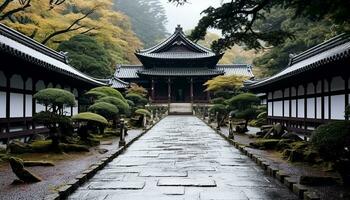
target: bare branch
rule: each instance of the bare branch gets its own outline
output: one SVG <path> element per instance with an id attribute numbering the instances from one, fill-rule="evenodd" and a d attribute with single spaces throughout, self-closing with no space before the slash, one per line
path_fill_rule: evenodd
<path id="1" fill-rule="evenodd" d="M 0 4 L 0 14 L 10 3 L 14 0 L 5 0 L 1 6 Z"/>
<path id="2" fill-rule="evenodd" d="M 26 1 L 24 5 L 21 7 L 13 9 L 5 13 L 0 17 L 0 21 L 1 21 L 7 18 L 8 17 L 10 18 L 12 15 L 18 12 L 24 11 L 26 9 L 31 6 L 31 0 L 27 0 L 29 1 Z"/>
<path id="3" fill-rule="evenodd" d="M 95 11 L 95 9 L 91 9 L 81 17 L 72 22 L 72 24 L 68 27 L 65 29 L 56 31 L 52 33 L 41 42 L 42 44 L 46 44 L 49 40 L 58 35 L 59 35 L 70 32 L 78 30 L 82 28 L 85 28 L 85 26 L 79 26 L 75 28 L 73 27 L 80 24 L 78 23 L 90 15 Z"/>

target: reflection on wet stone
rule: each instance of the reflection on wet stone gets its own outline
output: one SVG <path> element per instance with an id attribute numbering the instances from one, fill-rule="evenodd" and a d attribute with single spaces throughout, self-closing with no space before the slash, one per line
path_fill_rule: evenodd
<path id="1" fill-rule="evenodd" d="M 215 199 L 219 200 L 256 199 L 272 200 L 277 199 L 299 199 L 284 186 L 266 176 L 253 162 L 229 144 L 196 117 L 190 116 L 168 116 L 159 123 L 145 135 L 137 141 L 125 152 L 109 164 L 87 183 L 76 191 L 69 199 L 127 199 L 134 200 L 157 199 L 174 200 L 183 199 L 196 200 Z"/>

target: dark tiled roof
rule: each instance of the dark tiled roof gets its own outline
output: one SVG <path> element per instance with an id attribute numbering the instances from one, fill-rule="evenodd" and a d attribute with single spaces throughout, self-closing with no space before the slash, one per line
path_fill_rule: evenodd
<path id="1" fill-rule="evenodd" d="M 127 82 L 121 80 L 117 78 L 113 77 L 114 78 L 110 79 L 109 83 L 108 83 L 112 88 L 119 89 L 129 88 L 130 84 Z"/>
<path id="2" fill-rule="evenodd" d="M 214 75 L 212 74 L 219 75 L 223 74 L 228 75 L 236 75 L 243 76 L 254 77 L 252 72 L 251 65 L 243 64 L 232 64 L 230 65 L 217 65 L 217 69 L 199 68 L 158 68 L 146 69 L 141 65 L 120 65 L 116 68 L 115 77 L 123 79 L 139 78 L 138 73 L 139 72 L 144 75 L 149 75 L 170 76 L 183 76 Z"/>
<path id="3" fill-rule="evenodd" d="M 83 73 L 68 65 L 66 61 L 66 56 L 37 42 L 34 40 L 0 23 L 0 50 L 8 53 L 16 57 L 26 60 L 26 61 L 45 68 L 48 70 L 57 72 L 94 85 L 104 85 L 104 84 L 89 76 Z"/>
<path id="4" fill-rule="evenodd" d="M 237 75 L 241 76 L 254 77 L 254 74 L 253 74 L 251 65 L 245 64 L 218 64 L 217 67 L 218 70 L 223 70 L 225 73 L 225 75 Z"/>
<path id="5" fill-rule="evenodd" d="M 115 77 L 113 77 L 109 79 L 98 79 L 98 81 L 100 81 L 113 88 L 117 89 L 121 89 L 128 88 L 130 85 L 130 83 L 123 81 Z"/>
<path id="6" fill-rule="evenodd" d="M 157 45 L 148 49 L 140 50 L 135 53 L 139 58 L 146 57 L 150 58 L 167 59 L 187 59 L 206 58 L 218 56 L 214 52 L 207 48 L 197 44 L 188 39 L 182 30 L 182 29 L 179 25 L 175 31 L 173 35 Z"/>
<path id="7" fill-rule="evenodd" d="M 115 72 L 115 77 L 120 78 L 124 78 L 128 79 L 135 78 L 139 78 L 137 74 L 138 70 L 141 70 L 145 68 L 141 65 L 118 65 Z"/>
<path id="8" fill-rule="evenodd" d="M 314 69 L 318 67 L 335 61 L 350 57 L 350 39 L 349 35 L 342 34 L 331 39 L 297 55 L 291 58 L 289 66 L 280 72 L 271 77 L 265 79 L 254 83 L 247 84 L 247 88 L 258 88 L 262 86 L 268 85 L 275 82 L 288 77 L 295 76 L 309 70 Z"/>
<path id="9" fill-rule="evenodd" d="M 138 73 L 141 77 L 141 75 L 152 76 L 212 76 L 223 75 L 225 71 L 221 70 L 204 68 L 153 68 L 151 69 L 146 69 L 138 71 Z"/>

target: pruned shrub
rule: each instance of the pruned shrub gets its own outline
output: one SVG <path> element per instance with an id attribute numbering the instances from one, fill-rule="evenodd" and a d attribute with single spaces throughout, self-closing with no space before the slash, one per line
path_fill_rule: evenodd
<path id="1" fill-rule="evenodd" d="M 110 96 L 115 97 L 122 100 L 122 101 L 126 102 L 126 101 L 122 94 L 118 91 L 110 87 L 104 86 L 103 87 L 99 87 L 91 89 L 91 90 L 86 93 L 88 95 L 97 96 L 98 98 L 107 97 L 105 96 Z"/>
<path id="2" fill-rule="evenodd" d="M 130 107 L 128 103 L 129 102 L 126 102 L 122 100 L 115 97 L 105 97 L 98 99 L 96 102 L 96 103 L 103 102 L 112 104 L 118 108 L 119 112 L 120 113 L 124 114 L 128 114 L 130 111 Z"/>
<path id="3" fill-rule="evenodd" d="M 216 104 L 224 104 L 225 103 L 225 99 L 222 97 L 217 97 L 219 98 L 215 98 L 211 100 L 211 103 Z"/>
<path id="4" fill-rule="evenodd" d="M 148 100 L 140 95 L 138 94 L 132 93 L 130 93 L 126 95 L 126 99 L 131 100 L 135 105 L 136 106 L 141 107 L 145 106 L 148 102 Z"/>
<path id="5" fill-rule="evenodd" d="M 103 102 L 98 102 L 92 105 L 88 108 L 88 111 L 98 114 L 106 118 L 111 120 L 115 118 L 118 114 L 119 112 L 118 108 L 114 105 L 109 103 Z"/>
<path id="6" fill-rule="evenodd" d="M 77 114 L 73 116 L 72 115 L 72 120 L 78 122 L 92 122 L 99 123 L 105 125 L 109 124 L 108 123 L 107 119 L 100 115 L 94 113 L 88 112 L 84 112 L 82 113 Z"/>
<path id="7" fill-rule="evenodd" d="M 151 114 L 148 110 L 144 109 L 139 109 L 135 111 L 135 114 L 143 115 L 149 117 L 151 116 Z"/>
<path id="8" fill-rule="evenodd" d="M 350 182 L 350 175 L 349 171 L 350 163 L 350 121 L 342 121 L 340 122 L 331 122 L 331 123 L 319 126 L 313 133 L 311 138 L 311 142 L 313 146 L 317 149 L 320 155 L 324 160 L 334 162 L 336 168 L 341 175 L 343 179 L 344 183 L 349 184 Z"/>
<path id="9" fill-rule="evenodd" d="M 49 130 L 50 137 L 52 138 L 52 145 L 53 149 L 58 149 L 61 135 L 60 128 L 68 130 L 70 121 L 65 117 L 63 112 L 65 107 L 69 107 L 76 106 L 75 97 L 73 94 L 65 90 L 54 88 L 48 88 L 38 91 L 33 97 L 41 104 L 47 107 L 47 111 L 41 112 L 35 115 L 34 116 L 34 121 L 44 124 Z"/>
<path id="10" fill-rule="evenodd" d="M 101 132 L 103 132 L 106 125 L 107 127 L 108 123 L 108 122 L 106 118 L 98 114 L 97 114 L 90 112 L 83 112 L 85 113 L 80 113 L 78 114 L 73 116 L 72 119 L 73 121 L 81 123 L 85 123 L 78 128 L 78 134 L 81 138 L 82 140 L 87 141 L 89 140 L 88 136 L 89 136 L 88 130 L 99 127 L 101 130 Z"/>

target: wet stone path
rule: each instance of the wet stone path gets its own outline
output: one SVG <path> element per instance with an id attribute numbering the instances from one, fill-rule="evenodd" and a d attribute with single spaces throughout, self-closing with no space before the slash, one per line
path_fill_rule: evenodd
<path id="1" fill-rule="evenodd" d="M 193 116 L 168 116 L 155 126 L 145 135 L 128 148 L 128 150 L 114 160 L 98 173 L 87 183 L 70 196 L 69 199 L 128 200 L 169 200 L 207 200 L 211 199 L 222 200 L 240 200 L 246 199 L 255 200 L 259 199 L 270 200 L 280 200 L 297 199 L 295 195 L 278 182 L 265 175 L 263 171 L 247 157 L 241 153 L 218 135 L 209 127 L 197 118 Z"/>

